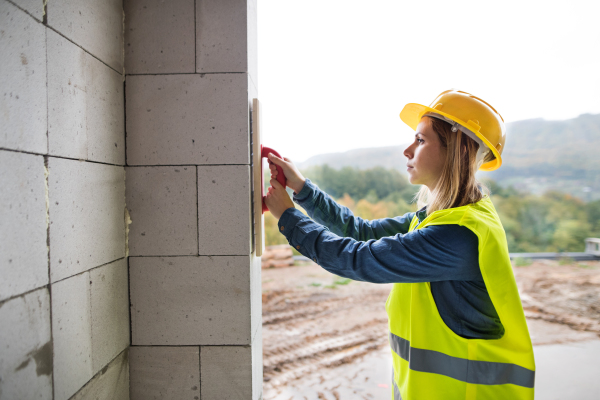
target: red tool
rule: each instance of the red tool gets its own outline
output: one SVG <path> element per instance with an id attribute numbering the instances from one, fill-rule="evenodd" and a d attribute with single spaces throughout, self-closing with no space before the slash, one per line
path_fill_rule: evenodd
<path id="1" fill-rule="evenodd" d="M 269 152 L 280 158 L 282 158 L 280 154 L 276 151 L 268 147 L 261 146 L 261 180 L 262 202 L 262 213 L 269 211 L 265 203 L 264 183 L 263 178 L 264 180 L 264 175 L 262 172 L 262 158 L 266 158 L 270 164 L 274 164 L 266 157 L 268 157 Z M 280 166 L 276 166 L 278 172 L 277 176 L 277 180 L 285 189 L 286 185 L 286 179 L 283 170 Z"/>

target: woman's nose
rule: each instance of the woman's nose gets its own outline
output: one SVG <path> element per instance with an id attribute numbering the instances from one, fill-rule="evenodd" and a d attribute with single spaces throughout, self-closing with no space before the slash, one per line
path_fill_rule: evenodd
<path id="1" fill-rule="evenodd" d="M 412 144 L 406 148 L 403 153 L 403 155 L 409 159 L 412 159 L 414 153 L 413 152 L 413 148 L 412 150 L 413 145 Z"/>

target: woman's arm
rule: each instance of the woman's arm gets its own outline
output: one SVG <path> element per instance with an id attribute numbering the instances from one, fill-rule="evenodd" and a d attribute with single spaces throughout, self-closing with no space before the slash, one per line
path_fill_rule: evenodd
<path id="1" fill-rule="evenodd" d="M 279 221 L 280 232 L 285 235 L 289 243 L 302 254 L 310 258 L 325 269 L 337 275 L 351 279 L 376 283 L 409 282 L 431 282 L 451 280 L 473 281 L 482 280 L 478 260 L 478 240 L 475 234 L 465 227 L 454 225 L 432 226 L 405 234 L 398 234 L 376 240 L 360 241 L 350 238 L 343 238 L 331 232 L 325 227 L 313 221 L 294 208 L 288 208 L 283 213 Z"/>
<path id="2" fill-rule="evenodd" d="M 383 237 L 391 236 L 401 233 L 407 233 L 415 213 L 407 213 L 402 216 L 391 218 L 385 218 L 369 221 L 353 215 L 352 211 L 346 207 L 340 205 L 307 178 L 304 186 L 300 192 L 294 194 L 293 200 L 306 210 L 309 216 L 319 223 L 329 228 L 331 232 L 343 237 L 350 237 L 360 241 L 364 241 L 372 239 L 379 239 Z"/>
<path id="3" fill-rule="evenodd" d="M 370 221 L 354 216 L 351 210 L 346 207 L 340 205 L 308 179 L 305 179 L 292 162 L 288 158 L 282 159 L 269 153 L 269 160 L 273 163 L 270 167 L 273 180 L 278 174 L 274 164 L 282 168 L 286 177 L 286 183 L 294 192 L 294 201 L 305 209 L 309 215 L 319 223 L 327 227 L 338 236 L 349 237 L 362 241 L 381 238 L 387 236 L 392 236 L 398 233 L 407 233 L 414 213 L 408 213 L 402 216 L 393 218 L 387 218 Z"/>

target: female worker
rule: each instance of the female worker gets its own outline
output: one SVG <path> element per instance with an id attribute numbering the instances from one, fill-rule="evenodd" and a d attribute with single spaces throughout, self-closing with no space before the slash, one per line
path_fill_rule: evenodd
<path id="1" fill-rule="evenodd" d="M 389 321 L 389 337 L 393 360 L 393 399 L 533 399 L 535 367 L 531 343 L 509 258 L 505 234 L 495 209 L 475 177 L 476 170 L 493 170 L 500 167 L 505 135 L 504 120 L 488 103 L 466 92 L 452 90 L 441 93 L 428 107 L 417 104 L 407 104 L 400 114 L 401 119 L 416 131 L 415 140 L 405 151 L 409 181 L 422 186 L 418 196 L 420 211 L 398 217 L 367 221 L 353 215 L 350 210 L 338 204 L 302 175 L 290 161 L 269 155 L 270 162 L 283 167 L 287 185 L 294 190 L 294 200 L 306 210 L 312 219 L 296 210 L 286 191 L 275 179 L 277 172 L 274 165 L 266 205 L 279 222 L 279 230 L 297 250 L 334 274 L 352 279 L 377 283 L 395 283 L 386 304 Z"/>

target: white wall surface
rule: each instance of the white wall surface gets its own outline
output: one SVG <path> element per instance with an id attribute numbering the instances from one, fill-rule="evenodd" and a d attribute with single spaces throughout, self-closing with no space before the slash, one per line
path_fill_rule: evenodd
<path id="1" fill-rule="evenodd" d="M 125 255 L 125 157 L 122 8 L 121 0 L 83 2 L 59 0 L 0 0 L 0 207 L 0 399 L 129 399 L 128 351 L 129 343 L 128 273 Z"/>
<path id="2" fill-rule="evenodd" d="M 252 254 L 252 181 L 250 115 L 251 100 L 256 96 L 256 0 L 124 0 L 0 0 L 0 311 L 0 399 L 150 399 L 259 399 L 262 395 L 262 369 L 260 260 Z M 131 216 L 130 233 L 125 222 Z"/>

